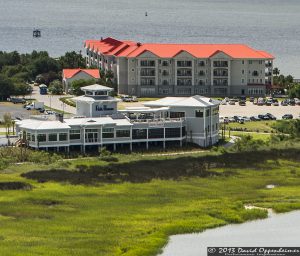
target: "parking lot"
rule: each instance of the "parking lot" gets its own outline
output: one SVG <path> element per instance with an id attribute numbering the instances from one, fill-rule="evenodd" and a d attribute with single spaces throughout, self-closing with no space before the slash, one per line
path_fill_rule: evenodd
<path id="1" fill-rule="evenodd" d="M 236 105 L 220 105 L 220 117 L 244 116 L 250 117 L 251 116 L 257 116 L 260 114 L 272 113 L 277 119 L 281 119 L 282 116 L 286 114 L 292 114 L 294 118 L 299 118 L 300 112 L 300 106 L 280 106 L 282 105 L 276 106 L 258 106 L 248 101 L 247 100 L 246 106 L 240 106 L 237 102 Z"/>
<path id="2" fill-rule="evenodd" d="M 17 117 L 24 119 L 25 118 L 29 118 L 29 116 L 33 114 L 33 111 L 29 111 L 24 108 L 23 109 L 23 104 L 15 104 L 8 102 L 0 102 L 0 120 L 3 120 L 3 117 L 5 113 L 10 113 L 13 119 L 14 119 Z"/>

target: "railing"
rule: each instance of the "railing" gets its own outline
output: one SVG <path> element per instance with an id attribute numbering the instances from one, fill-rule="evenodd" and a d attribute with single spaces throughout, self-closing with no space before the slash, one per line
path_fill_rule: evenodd
<path id="1" fill-rule="evenodd" d="M 101 141 L 99 139 L 87 138 L 85 140 L 86 143 L 98 143 Z"/>
<path id="2" fill-rule="evenodd" d="M 268 67 L 272 67 L 272 63 L 270 62 L 268 62 L 264 64 L 266 65 L 264 66 Z"/>
<path id="3" fill-rule="evenodd" d="M 151 123 L 149 124 L 157 123 L 161 124 L 165 123 L 174 122 L 182 122 L 186 119 L 182 118 L 156 118 L 154 119 L 130 119 L 130 122 L 133 123 Z"/>

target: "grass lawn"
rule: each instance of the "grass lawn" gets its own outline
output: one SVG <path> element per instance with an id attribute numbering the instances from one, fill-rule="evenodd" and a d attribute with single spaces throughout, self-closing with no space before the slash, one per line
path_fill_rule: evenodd
<path id="1" fill-rule="evenodd" d="M 234 136 L 249 135 L 253 137 L 253 139 L 257 140 L 259 139 L 265 141 L 269 140 L 271 136 L 271 134 L 262 133 L 252 132 L 243 132 L 235 131 L 231 131 L 230 134 Z M 228 132 L 225 134 L 228 135 Z"/>
<path id="2" fill-rule="evenodd" d="M 206 157 L 217 163 L 208 173 L 201 171 L 203 154 L 192 156 L 183 156 L 146 157 L 141 160 L 141 154 L 117 155 L 118 163 L 103 162 L 96 158 L 77 159 L 73 161 L 62 161 L 43 166 L 33 164 L 13 165 L 0 172 L 0 182 L 25 182 L 32 185 L 32 190 L 7 190 L 0 187 L 0 233 L 1 255 L 107 255 L 141 256 L 156 255 L 167 242 L 168 236 L 174 234 L 196 232 L 230 223 L 238 223 L 267 216 L 266 211 L 255 209 L 246 211 L 242 205 L 249 203 L 271 207 L 281 212 L 300 208 L 300 168 L 299 149 L 295 152 L 275 155 L 274 151 L 260 154 L 258 161 L 253 161 L 259 153 L 249 154 L 245 157 L 227 154 L 220 159 L 215 153 Z M 137 177 L 152 174 L 152 178 L 146 181 L 135 180 L 124 182 L 96 183 L 92 176 L 89 184 L 83 181 L 93 173 L 100 179 L 102 174 L 117 181 L 114 177 L 116 169 L 121 172 L 121 177 L 125 179 L 134 173 Z M 81 175 L 82 179 L 75 180 L 75 183 L 62 177 L 60 182 L 55 182 L 53 177 L 46 177 L 47 169 L 66 169 L 72 174 Z M 40 183 L 34 179 L 28 179 L 20 175 L 37 169 L 44 178 Z M 76 170 L 77 165 L 85 165 L 90 168 Z M 279 185 L 273 189 L 266 189 L 267 184 Z M 187 175 L 175 176 L 179 171 L 183 171 Z"/>
<path id="3" fill-rule="evenodd" d="M 243 123 L 245 124 L 233 123 L 228 123 L 230 124 L 226 125 L 226 129 L 230 128 L 233 129 L 243 129 L 246 131 L 265 132 L 272 132 L 276 131 L 271 127 L 276 121 L 271 120 L 269 121 L 265 121 L 247 122 Z"/>

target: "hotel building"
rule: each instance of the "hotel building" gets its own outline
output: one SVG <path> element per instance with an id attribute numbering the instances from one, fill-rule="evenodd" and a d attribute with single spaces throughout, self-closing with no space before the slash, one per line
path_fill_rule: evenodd
<path id="1" fill-rule="evenodd" d="M 41 116 L 34 118 L 22 120 L 16 123 L 16 131 L 20 138 L 19 142 L 25 144 L 29 147 L 36 149 L 40 149 L 60 151 L 69 151 L 77 148 L 83 152 L 89 148 L 108 147 L 115 151 L 118 147 L 128 146 L 131 151 L 137 145 L 147 148 L 152 145 L 160 145 L 163 149 L 170 144 L 176 144 L 181 145 L 185 142 L 191 142 L 197 144 L 202 147 L 208 147 L 218 142 L 219 120 L 219 102 L 215 100 L 202 96 L 180 97 L 168 97 L 155 101 L 147 102 L 144 107 L 138 107 L 128 108 L 124 110 L 117 110 L 118 99 L 108 96 L 112 89 L 98 84 L 81 88 L 85 91 L 85 95 L 74 98 L 77 106 L 77 116 L 67 119 L 59 116 L 58 120 L 51 120 L 46 116 Z"/>
<path id="2" fill-rule="evenodd" d="M 115 81 L 118 85 L 118 93 L 140 96 L 160 97 L 169 96 L 189 96 L 193 95 L 220 96 L 238 96 L 242 95 L 251 96 L 262 96 L 266 94 L 266 89 L 272 85 L 272 70 L 274 57 L 270 54 L 264 51 L 253 49 L 246 45 L 238 44 L 169 44 L 147 43 L 143 44 L 131 41 L 122 41 L 111 38 L 107 38 L 99 40 L 86 40 L 84 45 L 86 50 L 86 61 L 88 66 L 93 67 L 97 67 L 103 70 L 112 70 L 115 76 Z"/>

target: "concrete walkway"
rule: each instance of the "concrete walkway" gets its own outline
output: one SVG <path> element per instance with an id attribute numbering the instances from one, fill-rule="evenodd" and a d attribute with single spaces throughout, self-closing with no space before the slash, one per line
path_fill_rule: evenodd
<path id="1" fill-rule="evenodd" d="M 72 114 L 76 114 L 76 108 L 63 103 L 58 99 L 65 97 L 74 97 L 71 95 L 41 95 L 39 92 L 39 87 L 37 86 L 32 86 L 33 90 L 32 94 L 29 98 L 28 96 L 25 98 L 30 99 L 35 99 L 40 102 L 44 102 L 45 106 L 63 111 L 64 109 L 64 112 Z"/>

